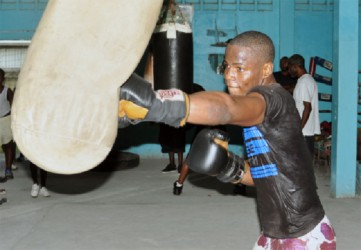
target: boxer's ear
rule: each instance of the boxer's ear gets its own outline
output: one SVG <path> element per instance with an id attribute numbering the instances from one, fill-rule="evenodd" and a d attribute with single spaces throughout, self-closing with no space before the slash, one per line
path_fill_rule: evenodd
<path id="1" fill-rule="evenodd" d="M 273 63 L 272 63 L 268 62 L 270 63 L 265 63 L 263 66 L 263 76 L 264 78 L 268 78 L 269 76 L 273 74 L 273 70 L 274 66 Z"/>
<path id="2" fill-rule="evenodd" d="M 140 60 L 152 34 L 162 6 L 162 0 L 139 0 L 135 1 L 123 0 L 92 1 L 86 0 L 68 1 L 54 0 L 49 2 L 30 45 L 27 56 L 20 73 L 12 109 L 12 129 L 15 141 L 21 152 L 33 163 L 50 172 L 65 174 L 79 173 L 91 169 L 103 161 L 112 147 L 117 134 L 119 86 L 132 74 Z"/>

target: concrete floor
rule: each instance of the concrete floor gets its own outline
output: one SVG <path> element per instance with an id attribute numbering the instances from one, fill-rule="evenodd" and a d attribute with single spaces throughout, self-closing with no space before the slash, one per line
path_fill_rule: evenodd
<path id="1" fill-rule="evenodd" d="M 0 185 L 1 188 L 6 188 L 8 202 L 0 205 L 0 249 L 22 250 L 83 249 L 159 249 L 170 250 L 175 249 L 202 250 L 252 249 L 259 234 L 259 229 L 254 198 L 233 195 L 233 185 L 221 183 L 214 178 L 192 173 L 185 184 L 182 196 L 172 195 L 172 186 L 178 175 L 177 173 L 161 174 L 161 169 L 166 165 L 167 159 L 141 159 L 138 166 L 131 168 L 119 168 L 115 171 L 93 171 L 69 176 L 48 174 L 48 187 L 52 196 L 48 198 L 41 197 L 31 198 L 30 191 L 32 183 L 27 163 L 17 163 L 19 169 L 13 172 L 16 178 Z M 329 175 L 317 174 L 319 193 L 327 214 L 336 230 L 338 250 L 361 250 L 361 197 L 337 199 L 331 198 L 329 194 Z M 0 159 L 2 163 L 4 156 L 0 153 Z M 3 163 L 0 170 L 2 174 L 4 170 Z M 249 189 L 251 194 L 255 190 Z"/>

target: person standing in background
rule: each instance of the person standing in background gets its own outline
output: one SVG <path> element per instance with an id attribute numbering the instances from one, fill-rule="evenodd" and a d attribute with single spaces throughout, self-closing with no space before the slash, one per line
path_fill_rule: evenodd
<path id="1" fill-rule="evenodd" d="M 305 138 L 307 145 L 312 157 L 314 154 L 314 150 L 315 134 L 321 134 L 320 127 L 319 113 L 318 100 L 318 87 L 316 82 L 312 76 L 308 74 L 305 68 L 305 61 L 303 57 L 298 54 L 294 54 L 289 58 L 288 63 L 290 75 L 294 77 L 298 78 L 296 86 L 293 93 L 293 97 L 295 101 L 297 109 L 300 115 L 301 119 L 302 132 Z"/>
<path id="2" fill-rule="evenodd" d="M 188 166 L 186 160 L 185 160 L 182 165 L 180 169 L 178 169 L 178 170 L 180 174 L 177 179 L 173 184 L 173 194 L 176 195 L 180 195 L 182 194 L 184 182 L 189 174 L 190 171 Z M 197 124 L 198 125 L 192 124 L 187 124 L 186 126 L 189 131 L 189 127 L 195 127 L 195 130 L 192 142 L 194 139 L 200 131 L 206 128 L 217 128 L 221 130 L 226 131 L 226 126 L 224 125 L 212 126 L 201 125 Z M 240 194 L 245 195 L 246 193 L 245 186 L 241 184 L 235 184 L 234 190 L 234 194 Z M 192 93 L 195 93 L 205 91 L 205 89 L 200 85 L 196 83 L 192 83 Z"/>
<path id="3" fill-rule="evenodd" d="M 176 195 L 180 195 L 182 192 L 183 188 L 183 184 L 187 177 L 189 173 L 189 168 L 185 161 L 184 161 L 181 166 L 178 170 L 180 174 L 178 178 L 173 184 L 173 194 Z M 193 83 L 192 86 L 192 93 L 200 92 L 205 90 L 202 86 L 196 83 Z M 189 127 L 195 127 L 195 131 L 194 138 L 198 133 L 200 131 L 207 126 L 200 125 L 196 125 L 188 124 L 187 125 L 189 131 Z"/>
<path id="4" fill-rule="evenodd" d="M 280 65 L 279 65 L 281 70 L 273 73 L 275 79 L 277 83 L 281 84 L 286 90 L 292 94 L 293 94 L 293 91 L 297 82 L 297 78 L 291 77 L 288 70 L 288 58 L 289 57 L 285 56 L 280 59 Z"/>
<path id="5" fill-rule="evenodd" d="M 50 195 L 46 187 L 47 173 L 46 171 L 40 168 L 31 162 L 30 163 L 30 167 L 31 175 L 33 183 L 31 191 L 31 196 L 34 198 L 38 197 L 39 193 L 43 196 L 45 197 L 49 197 Z M 39 186 L 38 175 L 38 169 L 40 173 L 40 184 Z"/>
<path id="6" fill-rule="evenodd" d="M 12 179 L 14 178 L 12 170 L 12 167 L 15 154 L 14 149 L 15 151 L 15 145 L 13 139 L 11 127 L 11 107 L 14 95 L 13 91 L 4 85 L 5 77 L 5 71 L 2 69 L 0 69 L 0 140 L 5 157 L 5 180 Z"/>
<path id="7" fill-rule="evenodd" d="M 162 153 L 167 153 L 169 158 L 169 164 L 161 171 L 164 173 L 178 171 L 179 173 L 183 162 L 183 154 L 185 151 L 185 127 L 180 128 L 176 128 L 169 126 L 165 124 L 160 124 L 159 135 L 159 141 L 161 148 Z M 176 166 L 175 159 L 175 155 L 177 155 L 177 164 Z"/>

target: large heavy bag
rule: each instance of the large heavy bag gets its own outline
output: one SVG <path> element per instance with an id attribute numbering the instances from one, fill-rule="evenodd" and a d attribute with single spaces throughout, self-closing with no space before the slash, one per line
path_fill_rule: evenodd
<path id="1" fill-rule="evenodd" d="M 153 31 L 162 6 L 162 0 L 108 0 L 104 1 L 94 0 L 50 0 L 35 33 L 19 76 L 12 111 L 12 129 L 15 141 L 21 152 L 33 163 L 50 172 L 65 174 L 79 173 L 91 169 L 103 161 L 110 151 L 117 135 L 117 123 L 119 88 L 133 72 L 141 58 Z"/>

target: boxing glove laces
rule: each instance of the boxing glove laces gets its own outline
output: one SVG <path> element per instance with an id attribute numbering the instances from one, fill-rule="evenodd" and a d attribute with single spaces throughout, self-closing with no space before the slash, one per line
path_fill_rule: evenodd
<path id="1" fill-rule="evenodd" d="M 193 142 L 186 160 L 189 168 L 196 172 L 213 176 L 223 182 L 239 183 L 243 179 L 244 173 L 244 159 L 228 151 L 228 147 L 229 137 L 227 133 L 218 129 L 211 129 L 207 128 L 199 132 Z"/>
<path id="2" fill-rule="evenodd" d="M 118 124 L 120 128 L 126 127 L 130 124 L 136 124 L 145 121 L 160 122 L 176 127 L 185 126 L 189 112 L 189 99 L 187 94 L 178 89 L 171 89 L 154 91 L 150 83 L 146 81 L 142 78 L 135 74 L 132 74 L 130 78 L 126 81 L 120 89 L 120 95 L 118 119 Z"/>

